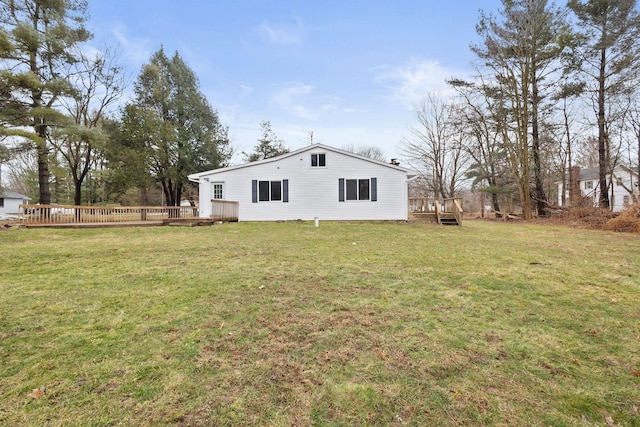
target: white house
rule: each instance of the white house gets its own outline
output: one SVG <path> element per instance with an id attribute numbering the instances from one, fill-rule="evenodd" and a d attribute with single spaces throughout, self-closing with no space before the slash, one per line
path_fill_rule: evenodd
<path id="1" fill-rule="evenodd" d="M 19 204 L 27 204 L 31 199 L 27 196 L 14 192 L 0 189 L 0 213 L 11 214 L 15 214 L 19 213 Z"/>
<path id="2" fill-rule="evenodd" d="M 607 184 L 609 188 L 609 200 L 612 211 L 617 212 L 624 210 L 624 208 L 633 202 L 632 194 L 639 195 L 639 186 L 638 171 L 623 165 L 617 165 L 613 171 L 613 182 L 610 175 L 607 176 Z M 592 200 L 594 207 L 598 205 L 600 195 L 599 176 L 599 168 L 588 168 L 582 169 L 578 167 L 573 167 L 571 172 L 572 178 L 570 179 L 574 184 L 580 195 L 583 199 Z M 558 182 L 558 205 L 562 207 L 562 188 L 563 182 Z M 567 205 L 569 202 L 569 191 L 568 187 L 571 185 L 568 181 L 565 191 L 565 198 Z"/>
<path id="3" fill-rule="evenodd" d="M 199 184 L 199 216 L 205 218 L 212 217 L 212 201 L 219 200 L 235 201 L 239 203 L 238 221 L 311 220 L 317 217 L 322 220 L 406 220 L 408 216 L 408 190 L 407 181 L 416 174 L 395 164 L 389 164 L 321 144 L 315 144 L 280 156 L 250 163 L 193 174 L 189 176 L 190 180 Z"/>

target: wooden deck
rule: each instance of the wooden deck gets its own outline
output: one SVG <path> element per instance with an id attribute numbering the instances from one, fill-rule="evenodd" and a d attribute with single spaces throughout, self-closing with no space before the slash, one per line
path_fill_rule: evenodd
<path id="1" fill-rule="evenodd" d="M 24 227 L 29 228 L 40 228 L 63 229 L 101 228 L 131 227 L 140 227 L 161 226 L 166 225 L 161 221 L 130 221 L 126 222 L 121 222 L 107 223 L 103 222 L 89 223 L 23 223 Z"/>
<path id="2" fill-rule="evenodd" d="M 456 198 L 446 199 L 441 203 L 437 200 L 426 198 L 409 198 L 409 218 L 424 221 L 437 223 L 443 225 L 462 225 L 462 220 L 463 212 L 461 207 L 462 199 Z"/>
<path id="3" fill-rule="evenodd" d="M 175 207 L 160 207 L 156 206 L 130 207 L 77 206 L 67 205 L 20 205 L 20 223 L 27 228 L 98 228 L 121 227 L 178 226 L 192 226 L 211 225 L 217 222 L 237 222 L 239 202 L 216 200 L 212 200 L 212 213 L 211 218 L 198 218 L 198 207 L 187 206 Z M 442 203 L 437 200 L 424 198 L 409 198 L 409 219 L 428 221 L 446 225 L 462 225 L 462 210 L 461 205 L 462 199 L 445 199 Z"/>
<path id="4" fill-rule="evenodd" d="M 198 207 L 185 206 L 175 207 L 171 206 L 113 207 L 91 206 L 53 205 L 20 205 L 19 223 L 28 228 L 99 228 L 122 227 L 173 226 L 189 226 L 210 225 L 222 221 L 237 221 L 237 218 L 225 217 L 225 213 L 219 214 L 214 218 L 198 218 Z"/>

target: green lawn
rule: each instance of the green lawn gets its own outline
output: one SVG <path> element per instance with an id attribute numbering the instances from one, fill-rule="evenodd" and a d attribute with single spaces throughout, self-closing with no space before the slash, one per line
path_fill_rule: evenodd
<path id="1" fill-rule="evenodd" d="M 640 237 L 632 235 L 523 224 L 468 221 L 461 227 L 397 223 L 299 223 L 243 223 L 190 228 L 171 227 L 71 230 L 13 230 L 0 233 L 0 426 L 215 425 L 298 426 L 479 425 L 530 426 L 640 426 Z"/>

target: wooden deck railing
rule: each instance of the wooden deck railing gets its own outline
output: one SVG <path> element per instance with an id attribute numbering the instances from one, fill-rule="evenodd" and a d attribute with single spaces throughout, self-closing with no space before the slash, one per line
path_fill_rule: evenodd
<path id="1" fill-rule="evenodd" d="M 429 198 L 409 198 L 409 211 L 410 215 L 416 218 L 420 218 L 434 221 L 439 223 L 443 222 L 443 219 L 454 217 L 458 224 L 462 224 L 462 218 L 463 214 L 462 207 L 462 198 L 448 198 L 443 200 L 441 204 L 437 199 Z"/>
<path id="2" fill-rule="evenodd" d="M 409 198 L 409 211 L 412 213 L 434 213 L 435 215 L 437 201 L 431 198 Z"/>
<path id="3" fill-rule="evenodd" d="M 444 200 L 445 211 L 453 213 L 458 223 L 458 224 L 462 224 L 462 218 L 463 214 L 462 205 L 462 198 L 449 198 Z"/>
<path id="4" fill-rule="evenodd" d="M 190 206 L 170 206 L 118 207 L 96 206 L 52 205 L 20 205 L 20 219 L 26 224 L 81 224 L 143 222 L 160 222 L 166 219 L 198 219 L 198 208 Z"/>
<path id="5" fill-rule="evenodd" d="M 211 218 L 216 221 L 237 222 L 239 213 L 239 202 L 235 201 L 229 201 L 223 200 L 215 199 L 211 200 L 212 206 L 212 213 Z"/>

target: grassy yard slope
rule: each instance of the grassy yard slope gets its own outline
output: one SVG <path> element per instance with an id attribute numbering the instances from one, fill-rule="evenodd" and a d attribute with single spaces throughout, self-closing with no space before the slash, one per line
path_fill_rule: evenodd
<path id="1" fill-rule="evenodd" d="M 591 426 L 609 424 L 640 427 L 640 240 L 638 236 L 532 225 L 467 221 L 463 227 L 394 223 L 300 223 L 241 223 L 210 227 L 79 230 L 21 230 L 0 232 L 0 425 L 163 425 L 360 426 L 417 425 L 516 425 Z"/>

